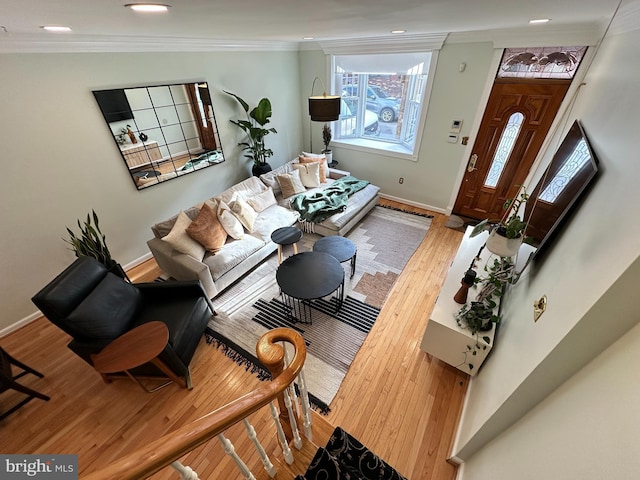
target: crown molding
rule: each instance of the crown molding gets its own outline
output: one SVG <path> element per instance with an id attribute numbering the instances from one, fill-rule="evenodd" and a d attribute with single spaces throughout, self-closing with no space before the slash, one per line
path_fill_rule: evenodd
<path id="1" fill-rule="evenodd" d="M 447 37 L 447 33 L 436 33 L 434 34 L 399 35 L 387 36 L 356 38 L 340 39 L 320 41 L 316 42 L 326 54 L 369 54 L 392 53 L 422 52 L 426 50 L 437 50 L 441 48 L 444 42 Z"/>
<path id="2" fill-rule="evenodd" d="M 61 34 L 52 35 L 48 34 L 27 35 L 13 34 L 0 34 L 0 53 L 98 53 L 111 52 L 115 53 L 140 52 L 199 52 L 222 51 L 298 51 L 298 42 L 246 40 L 242 39 L 211 39 L 168 37 L 116 36 Z"/>
<path id="3" fill-rule="evenodd" d="M 588 46 L 595 45 L 600 41 L 605 29 L 604 21 L 600 23 L 589 23 L 572 25 L 550 24 L 545 25 L 527 26 L 522 28 L 502 29 L 450 33 L 445 43 L 468 43 L 489 42 L 493 43 L 494 48 L 504 48 L 544 46 Z"/>

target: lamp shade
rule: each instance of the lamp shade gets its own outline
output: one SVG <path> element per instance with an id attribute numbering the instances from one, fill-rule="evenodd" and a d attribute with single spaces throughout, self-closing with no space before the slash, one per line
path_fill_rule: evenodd
<path id="1" fill-rule="evenodd" d="M 309 108 L 309 114 L 312 121 L 326 122 L 338 120 L 340 115 L 340 110 L 341 96 L 331 96 L 323 95 L 321 96 L 312 96 L 308 98 Z"/>

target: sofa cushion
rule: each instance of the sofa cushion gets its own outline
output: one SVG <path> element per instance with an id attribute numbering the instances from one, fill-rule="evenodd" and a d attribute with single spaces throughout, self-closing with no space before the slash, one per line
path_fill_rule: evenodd
<path id="1" fill-rule="evenodd" d="M 282 192 L 280 186 L 277 180 L 277 176 L 282 174 L 289 173 L 293 170 L 293 162 L 289 161 L 283 165 L 265 174 L 260 175 L 260 180 L 267 186 L 272 188 L 274 192 L 274 195 L 279 196 Z"/>
<path id="2" fill-rule="evenodd" d="M 223 201 L 219 201 L 217 214 L 218 218 L 228 235 L 237 240 L 244 238 L 244 230 L 242 225 L 238 219 L 233 213 L 228 205 Z"/>
<path id="3" fill-rule="evenodd" d="M 266 243 L 271 241 L 271 234 L 277 229 L 284 226 L 289 226 L 295 224 L 299 217 L 296 211 L 278 205 L 273 205 L 260 212 L 256 220 L 254 230 L 251 234 Z"/>
<path id="4" fill-rule="evenodd" d="M 253 235 L 245 235 L 242 240 L 231 240 L 227 242 L 225 246 L 218 254 L 205 257 L 203 261 L 209 268 L 211 272 L 213 280 L 216 281 L 223 275 L 228 272 L 244 260 L 264 246 L 265 242 Z"/>
<path id="5" fill-rule="evenodd" d="M 252 176 L 234 185 L 213 198 L 223 201 L 228 205 L 230 205 L 231 201 L 238 197 L 246 199 L 263 192 L 267 187 L 260 179 Z"/>
<path id="6" fill-rule="evenodd" d="M 259 194 L 254 196 L 247 199 L 247 203 L 257 212 L 261 212 L 271 205 L 277 204 L 277 202 L 272 188 L 268 187 L 265 191 Z"/>
<path id="7" fill-rule="evenodd" d="M 205 202 L 202 207 L 199 214 L 186 229 L 187 234 L 199 243 L 209 252 L 214 254 L 221 249 L 224 245 L 228 236 L 226 231 L 218 219 L 216 211 L 210 205 Z"/>
<path id="8" fill-rule="evenodd" d="M 232 212 L 238 219 L 242 224 L 247 231 L 252 232 L 254 228 L 254 225 L 257 215 L 256 211 L 251 207 L 247 201 L 239 197 L 238 197 L 230 203 L 229 206 Z"/>
<path id="9" fill-rule="evenodd" d="M 314 188 L 320 186 L 320 162 L 311 162 L 303 164 L 298 163 L 293 165 L 294 169 L 298 171 L 300 176 L 300 179 L 304 187 L 309 188 Z"/>
<path id="10" fill-rule="evenodd" d="M 320 183 L 325 183 L 329 172 L 326 157 L 323 155 L 309 156 L 301 155 L 297 158 L 300 164 L 319 163 L 320 165 L 319 175 L 320 179 Z"/>
<path id="11" fill-rule="evenodd" d="M 140 302 L 140 293 L 135 286 L 109 272 L 96 287 L 67 318 L 68 329 L 73 331 L 72 336 L 76 339 L 100 339 L 111 340 L 116 338 L 127 331 Z"/>
<path id="12" fill-rule="evenodd" d="M 299 171 L 294 169 L 292 172 L 278 175 L 276 177 L 281 189 L 283 197 L 287 198 L 291 196 L 296 194 L 305 192 L 306 190 L 300 179 Z"/>
<path id="13" fill-rule="evenodd" d="M 166 220 L 158 223 L 152 226 L 151 228 L 155 236 L 160 239 L 165 236 L 168 235 L 177 220 L 178 214 L 177 214 Z M 191 220 L 195 219 L 201 209 L 197 206 L 194 206 L 184 210 L 186 214 Z"/>
<path id="14" fill-rule="evenodd" d="M 201 261 L 205 253 L 205 248 L 199 243 L 193 239 L 187 234 L 186 230 L 191 223 L 191 219 L 187 216 L 185 212 L 180 212 L 170 232 L 166 236 L 162 237 L 163 241 L 168 243 L 176 250 L 191 256 Z"/>

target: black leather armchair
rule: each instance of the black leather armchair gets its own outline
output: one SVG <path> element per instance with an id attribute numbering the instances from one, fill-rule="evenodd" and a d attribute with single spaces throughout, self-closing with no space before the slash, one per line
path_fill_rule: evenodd
<path id="1" fill-rule="evenodd" d="M 91 355 L 99 352 L 112 341 L 124 333 L 142 324 L 156 320 L 166 324 L 169 331 L 169 342 L 159 357 L 178 376 L 185 378 L 188 388 L 191 388 L 189 365 L 201 337 L 211 316 L 214 312 L 211 303 L 198 281 L 144 283 L 132 284 L 109 272 L 101 263 L 90 257 L 80 257 L 32 298 L 33 302 L 48 319 L 73 338 L 67 347 L 92 366 Z M 162 375 L 153 364 L 145 364 L 131 371 L 138 375 Z"/>

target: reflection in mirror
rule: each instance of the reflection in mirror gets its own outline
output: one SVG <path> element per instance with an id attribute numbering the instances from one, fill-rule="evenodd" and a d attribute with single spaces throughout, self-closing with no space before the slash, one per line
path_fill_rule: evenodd
<path id="1" fill-rule="evenodd" d="M 598 172 L 598 161 L 591 147 L 588 139 L 579 121 L 575 121 L 551 161 L 538 183 L 532 192 L 525 208 L 525 217 L 529 222 L 526 232 L 527 242 L 535 248 L 528 260 L 538 257 L 547 248 L 562 225 L 567 222 L 568 216 L 593 180 Z"/>
<path id="2" fill-rule="evenodd" d="M 93 93 L 134 182 L 137 188 L 142 189 L 223 162 L 224 158 L 209 92 L 206 82 L 193 83 L 93 91 Z"/>

